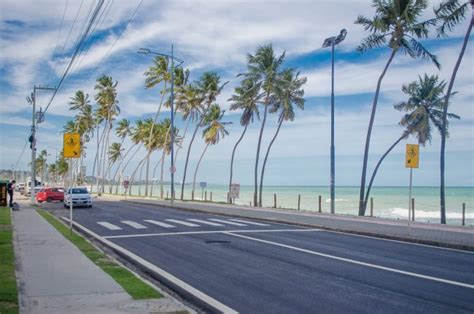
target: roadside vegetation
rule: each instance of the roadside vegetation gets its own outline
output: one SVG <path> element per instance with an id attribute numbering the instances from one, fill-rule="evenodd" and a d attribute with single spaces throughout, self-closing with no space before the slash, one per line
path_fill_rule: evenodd
<path id="1" fill-rule="evenodd" d="M 138 196 L 165 198 L 163 187 L 165 167 L 171 153 L 171 147 L 175 147 L 174 164 L 181 149 L 185 148 L 186 154 L 183 163 L 180 195 L 175 194 L 176 198 L 184 199 L 190 158 L 199 160 L 193 172 L 191 198 L 194 199 L 195 185 L 199 175 L 198 171 L 209 147 L 218 144 L 228 133 L 225 111 L 216 101 L 227 85 L 216 72 L 206 71 L 193 81 L 190 71 L 182 67 L 171 69 L 169 57 L 159 55 L 152 59 L 150 66 L 144 73 L 144 87 L 156 91 L 156 110 L 151 116 L 131 121 L 120 117 L 119 94 L 120 84 L 107 74 L 96 78 L 95 95 L 90 96 L 79 89 L 73 94 L 69 103 L 69 108 L 76 116 L 65 124 L 63 132 L 79 132 L 83 146 L 82 157 L 71 162 L 73 169 L 82 169 L 73 174 L 73 182 L 84 184 L 85 176 L 82 165 L 85 157 L 93 159 L 92 175 L 94 179 L 89 182 L 91 190 L 94 184 L 99 195 L 108 187 L 108 193 L 117 193 L 124 180 L 129 181 L 128 194 L 132 192 L 132 185 L 138 183 Z M 418 86 L 408 83 L 401 87 L 409 100 L 399 99 L 406 104 L 396 106 L 397 110 L 406 112 L 406 116 L 399 123 L 404 129 L 393 145 L 372 165 L 369 159 L 371 138 L 375 130 L 378 101 L 382 97 L 384 79 L 390 76 L 390 69 L 402 54 L 414 59 L 423 59 L 433 64 L 434 72 L 440 69 L 442 61 L 424 45 L 424 41 L 436 37 L 444 37 L 466 18 L 473 5 L 473 1 L 444 0 L 431 12 L 428 0 L 372 0 L 374 12 L 372 17 L 354 16 L 356 25 L 361 27 L 368 33 L 356 49 L 361 54 L 373 50 L 387 54 L 387 60 L 379 75 L 374 91 L 365 140 L 360 184 L 358 215 L 365 216 L 372 185 L 383 161 L 397 144 L 414 136 L 419 144 L 431 143 L 431 127 L 441 133 L 440 166 L 440 211 L 441 223 L 446 223 L 444 180 L 445 167 L 444 162 L 449 119 L 460 117 L 448 113 L 448 106 L 452 101 L 454 82 L 470 37 L 473 23 L 472 17 L 450 79 L 447 83 L 438 81 L 438 76 L 415 72 L 406 82 L 411 82 L 419 77 Z M 239 136 L 229 154 L 229 189 L 233 182 L 234 164 L 238 149 L 251 123 L 259 123 L 259 132 L 255 149 L 256 153 L 252 175 L 254 183 L 253 206 L 262 206 L 264 178 L 272 147 L 287 124 L 297 118 L 305 104 L 304 91 L 306 77 L 300 76 L 299 70 L 285 65 L 285 52 L 276 53 L 271 43 L 258 46 L 253 53 L 248 53 L 245 69 L 235 77 L 240 81 L 228 100 L 230 110 L 241 113 Z M 67 184 L 68 165 L 61 153 L 56 163 L 46 164 L 47 150 L 42 150 L 36 163 L 40 173 L 49 168 L 49 182 Z M 163 117 L 164 108 L 171 108 L 172 82 L 174 86 L 174 116 L 182 121 L 182 130 L 175 127 L 172 131 L 168 113 Z M 205 147 L 201 153 L 192 150 L 197 141 L 203 141 Z M 267 143 L 262 139 L 269 138 L 263 134 L 270 127 L 276 130 Z M 96 147 L 96 156 L 87 156 L 87 145 Z M 154 179 L 160 183 L 160 192 L 153 191 Z M 144 157 L 137 162 L 134 157 L 140 153 Z M 155 179 L 157 169 L 161 169 L 159 179 Z M 431 92 L 436 93 L 436 99 L 432 98 Z M 268 118 L 273 113 L 277 119 Z M 186 138 L 187 148 L 183 145 Z M 172 133 L 174 140 L 171 144 Z"/>
<path id="2" fill-rule="evenodd" d="M 15 271 L 15 261 L 13 245 L 11 218 L 11 210 L 7 207 L 0 207 L 0 313 L 5 314 L 10 314 L 19 313 L 18 298 L 18 294 Z"/>
<path id="3" fill-rule="evenodd" d="M 129 293 L 133 299 L 153 299 L 162 298 L 161 294 L 131 272 L 114 261 L 96 248 L 83 237 L 75 232 L 71 233 L 68 227 L 66 226 L 51 214 L 44 210 L 38 208 L 38 212 L 55 228 L 66 238 L 79 248 L 88 258 L 108 274 Z"/>

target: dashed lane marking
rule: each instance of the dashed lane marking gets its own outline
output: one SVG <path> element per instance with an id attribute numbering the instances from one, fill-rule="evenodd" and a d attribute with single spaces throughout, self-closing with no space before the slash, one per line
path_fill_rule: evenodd
<path id="1" fill-rule="evenodd" d="M 166 219 L 166 221 L 167 221 L 178 224 L 191 227 L 200 227 L 199 225 L 191 223 L 184 221 L 173 219 Z"/>
<path id="2" fill-rule="evenodd" d="M 96 223 L 110 230 L 122 230 L 122 228 L 120 228 L 120 227 L 107 222 L 98 222 Z"/>
<path id="3" fill-rule="evenodd" d="M 240 223 L 229 221 L 218 219 L 211 218 L 208 220 L 210 220 L 226 224 L 228 224 L 236 226 L 246 226 L 248 225 Z"/>
<path id="4" fill-rule="evenodd" d="M 144 220 L 144 221 L 161 227 L 168 228 L 173 228 L 176 226 L 172 225 L 165 223 L 153 220 Z"/>
<path id="5" fill-rule="evenodd" d="M 243 220 L 237 219 L 228 219 L 235 222 L 248 224 L 252 225 L 263 226 L 269 226 L 269 224 L 260 223 L 256 222 Z"/>
<path id="6" fill-rule="evenodd" d="M 138 223 L 137 223 L 133 221 L 121 221 L 121 223 L 128 225 L 136 229 L 146 229 L 147 227 Z"/>
<path id="7" fill-rule="evenodd" d="M 188 219 L 186 220 L 191 221 L 204 224 L 214 226 L 223 226 L 225 225 L 213 222 L 197 219 Z"/>

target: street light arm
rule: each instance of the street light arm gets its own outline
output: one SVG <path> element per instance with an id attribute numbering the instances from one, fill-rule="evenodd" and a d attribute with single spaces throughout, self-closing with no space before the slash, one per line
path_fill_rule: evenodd
<path id="1" fill-rule="evenodd" d="M 138 48 L 140 49 L 136 52 L 142 54 L 152 54 L 162 56 L 167 58 L 172 59 L 178 62 L 180 62 L 174 67 L 178 67 L 184 63 L 184 60 L 178 58 L 170 55 L 156 52 L 149 50 L 151 49 L 145 48 Z"/>

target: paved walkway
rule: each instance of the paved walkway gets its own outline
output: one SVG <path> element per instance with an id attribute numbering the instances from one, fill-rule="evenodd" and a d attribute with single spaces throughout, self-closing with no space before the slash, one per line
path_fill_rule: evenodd
<path id="1" fill-rule="evenodd" d="M 474 228 L 470 227 L 454 226 L 429 223 L 412 222 L 408 228 L 407 221 L 355 216 L 323 214 L 307 211 L 299 211 L 283 209 L 260 208 L 212 203 L 190 202 L 175 201 L 173 207 L 182 209 L 200 211 L 218 214 L 259 219 L 276 222 L 291 223 L 340 231 L 417 242 L 463 249 L 474 250 Z M 152 205 L 171 206 L 170 201 L 133 198 L 127 198 L 127 202 Z M 101 196 L 101 199 L 123 200 L 123 197 L 111 196 Z"/>
<path id="2" fill-rule="evenodd" d="M 21 211 L 15 211 L 13 216 L 15 237 L 14 241 L 18 275 L 19 279 L 20 307 L 21 313 L 148 313 L 183 311 L 188 309 L 169 296 L 158 300 L 133 300 L 114 280 L 91 261 L 78 249 L 55 229 L 31 207 L 25 202 L 20 201 Z"/>

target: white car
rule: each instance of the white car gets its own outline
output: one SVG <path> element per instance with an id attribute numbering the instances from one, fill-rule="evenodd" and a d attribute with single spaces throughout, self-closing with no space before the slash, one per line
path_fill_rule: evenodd
<path id="1" fill-rule="evenodd" d="M 70 207 L 71 201 L 71 195 L 72 197 L 72 201 L 73 207 L 83 206 L 86 207 L 92 207 L 92 197 L 88 191 L 87 188 L 69 188 L 66 193 L 65 191 L 64 198 L 64 207 Z"/>

